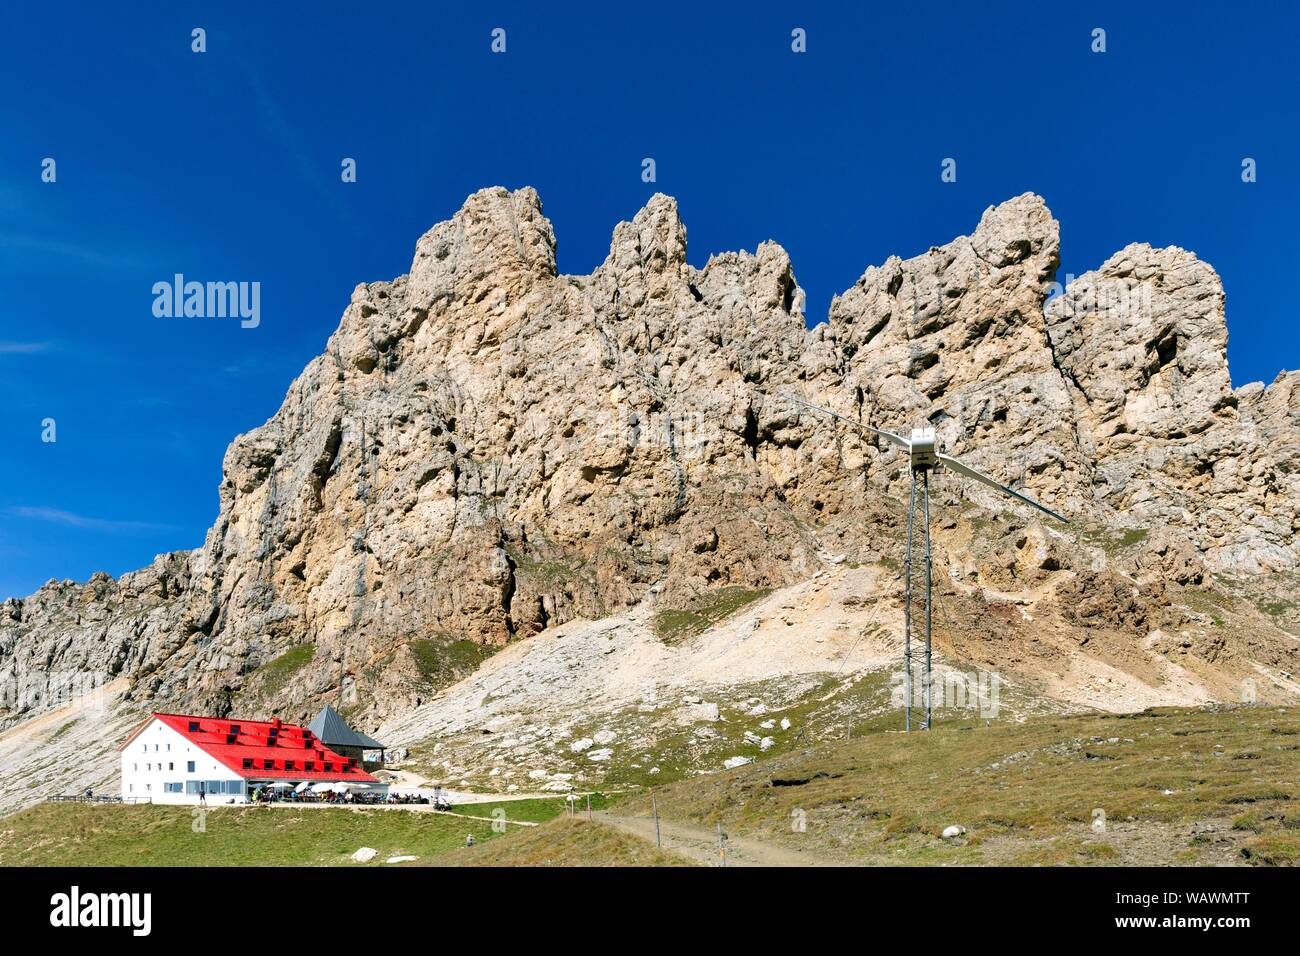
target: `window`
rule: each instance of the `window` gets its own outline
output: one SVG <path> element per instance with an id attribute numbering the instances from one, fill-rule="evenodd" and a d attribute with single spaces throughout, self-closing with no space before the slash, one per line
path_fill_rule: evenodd
<path id="1" fill-rule="evenodd" d="M 238 735 L 241 731 L 241 728 L 239 724 L 230 724 L 230 733 Z"/>
<path id="2" fill-rule="evenodd" d="M 191 773 L 195 772 L 195 761 L 187 761 L 187 772 Z"/>
<path id="3" fill-rule="evenodd" d="M 198 732 L 200 728 L 198 721 L 190 721 L 188 725 L 188 729 L 190 733 Z"/>
<path id="4" fill-rule="evenodd" d="M 176 793 L 178 794 L 183 792 L 183 784 L 178 782 L 173 783 L 164 783 L 164 792 L 169 793 Z"/>
<path id="5" fill-rule="evenodd" d="M 168 770 L 173 772 L 174 768 L 174 763 L 170 762 L 168 764 Z"/>
<path id="6" fill-rule="evenodd" d="M 146 770 L 151 772 L 152 768 L 152 763 L 147 763 L 146 766 Z"/>
<path id="7" fill-rule="evenodd" d="M 185 782 L 185 793 L 194 795 L 198 793 L 201 785 L 201 781 L 191 780 Z"/>
<path id="8" fill-rule="evenodd" d="M 291 771 L 295 770 L 295 761 L 291 760 L 286 760 L 285 762 L 284 769 L 287 771 Z"/>
<path id="9" fill-rule="evenodd" d="M 132 767 L 133 771 L 138 771 L 138 763 L 133 763 Z"/>
<path id="10" fill-rule="evenodd" d="M 134 791 L 134 785 L 129 783 L 128 787 L 128 791 L 133 793 Z"/>
<path id="11" fill-rule="evenodd" d="M 243 758 L 242 765 L 244 769 L 252 769 L 254 762 L 253 758 Z"/>
<path id="12" fill-rule="evenodd" d="M 273 769 L 274 765 L 274 759 L 263 759 L 263 768 L 268 770 Z"/>
<path id="13" fill-rule="evenodd" d="M 326 762 L 324 765 L 324 771 L 328 773 L 328 772 L 332 772 L 334 768 L 332 763 Z"/>

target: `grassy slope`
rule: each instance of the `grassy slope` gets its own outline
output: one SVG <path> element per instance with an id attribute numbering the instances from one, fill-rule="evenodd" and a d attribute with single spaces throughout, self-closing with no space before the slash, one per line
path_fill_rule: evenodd
<path id="1" fill-rule="evenodd" d="M 206 832 L 194 833 L 191 807 L 43 804 L 0 820 L 0 865 L 137 865 L 162 866 L 279 865 L 354 865 L 349 856 L 363 845 L 379 850 L 378 862 L 395 855 L 432 856 L 463 846 L 469 832 L 480 842 L 496 838 L 489 823 L 433 814 L 388 810 L 253 808 L 212 808 L 206 816 Z"/>
<path id="2" fill-rule="evenodd" d="M 1157 710 L 1142 714 L 1043 718 L 1032 723 L 961 729 L 940 727 L 930 734 L 881 733 L 791 753 L 731 772 L 681 781 L 658 791 L 660 814 L 711 825 L 720 819 L 729 830 L 833 854 L 850 863 L 1002 863 L 1015 864 L 1300 862 L 1300 714 L 1280 707 L 1224 710 Z M 619 802 L 619 813 L 649 813 L 649 798 L 640 796 Z M 964 839 L 943 842 L 939 833 L 952 823 L 969 829 Z M 1106 832 L 1091 828 L 1097 808 L 1105 813 Z M 801 810 L 807 830 L 792 831 Z"/>
<path id="3" fill-rule="evenodd" d="M 929 734 L 874 733 L 790 751 L 732 772 L 696 776 L 656 789 L 661 815 L 711 826 L 720 820 L 728 831 L 854 863 L 959 864 L 1300 863 L 1300 712 L 1277 707 L 1202 710 L 1164 709 L 1139 714 L 1044 717 L 1023 724 L 941 725 Z M 0 821 L 0 864 L 351 865 L 349 855 L 362 845 L 379 849 L 379 858 L 412 854 L 424 865 L 662 865 L 687 863 L 598 823 L 560 817 L 561 798 L 458 807 L 484 821 L 423 813 L 321 809 L 213 808 L 204 834 L 192 834 L 190 808 L 45 804 Z M 492 810 L 505 809 L 509 819 L 543 822 L 541 826 L 492 833 Z M 649 815 L 648 795 L 620 798 L 615 813 Z M 951 823 L 968 828 L 963 839 L 944 841 L 938 835 Z M 1098 808 L 1105 813 L 1105 832 L 1092 829 Z M 791 828 L 802 811 L 805 832 Z M 480 846 L 463 848 L 470 831 Z"/>

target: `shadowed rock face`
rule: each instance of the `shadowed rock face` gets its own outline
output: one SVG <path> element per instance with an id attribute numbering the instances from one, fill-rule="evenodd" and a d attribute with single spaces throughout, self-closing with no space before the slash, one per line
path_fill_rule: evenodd
<path id="1" fill-rule="evenodd" d="M 1058 225 L 1040 198 L 1029 193 L 987 210 L 974 233 L 914 258 L 872 267 L 831 306 L 829 321 L 808 331 L 790 259 L 777 244 L 716 256 L 701 270 L 686 263 L 686 233 L 673 200 L 660 194 L 614 232 L 608 259 L 588 277 L 557 274 L 554 234 L 534 190 L 476 192 L 456 215 L 420 237 L 408 276 L 358 286 L 327 348 L 291 385 L 281 410 L 226 451 L 218 519 L 198 551 L 169 556 L 119 581 L 49 583 L 31 598 L 0 605 L 0 675 L 89 670 L 132 678 L 135 693 L 178 708 L 279 710 L 304 717 L 337 692 L 375 716 L 404 712 L 431 692 L 427 661 L 457 639 L 498 646 L 576 617 L 604 617 L 652 595 L 674 607 L 716 587 L 774 588 L 807 578 L 831 553 L 867 563 L 898 552 L 903 461 L 843 426 L 815 419 L 777 396 L 786 391 L 887 428 L 933 423 L 945 448 L 1071 515 L 1108 524 L 1176 528 L 1185 540 L 1152 553 L 1151 561 L 1250 573 L 1296 566 L 1300 396 L 1293 373 L 1233 392 L 1227 372 L 1223 287 L 1212 269 L 1184 250 L 1130 246 L 1045 305 L 1059 258 Z M 272 661 L 305 642 L 315 655 L 290 672 Z M 1007 506 L 981 488 L 961 487 L 962 496 L 998 511 Z M 9 723 L 41 707 L 13 701 L 0 720 Z M 941 480 L 939 504 L 957 500 L 953 482 Z"/>

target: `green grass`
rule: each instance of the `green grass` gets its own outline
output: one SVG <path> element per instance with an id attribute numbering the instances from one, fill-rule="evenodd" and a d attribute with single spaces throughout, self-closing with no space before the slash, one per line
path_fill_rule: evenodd
<path id="1" fill-rule="evenodd" d="M 564 797 L 546 798 L 454 805 L 450 809 L 455 812 L 490 820 L 499 818 L 495 815 L 501 810 L 506 820 L 540 823 L 559 817 L 566 812 L 567 802 Z M 594 793 L 589 796 L 592 810 L 604 810 L 611 802 L 603 793 Z M 578 796 L 576 804 L 579 814 L 586 813 L 587 795 Z"/>
<path id="2" fill-rule="evenodd" d="M 733 586 L 723 588 L 702 597 L 686 609 L 664 609 L 656 613 L 654 621 L 655 632 L 659 639 L 669 645 L 676 644 L 700 633 L 730 616 L 749 604 L 770 594 L 771 589 L 751 590 Z"/>
<path id="3" fill-rule="evenodd" d="M 364 845 L 379 850 L 374 866 L 391 856 L 414 855 L 424 859 L 462 848 L 470 832 L 480 843 L 497 837 L 490 824 L 435 813 L 371 809 L 322 808 L 210 807 L 204 823 L 207 832 L 194 832 L 194 808 L 173 806 L 56 804 L 46 803 L 0 820 L 0 865 L 155 866 L 356 866 L 349 856 Z"/>
<path id="4" fill-rule="evenodd" d="M 1101 527 L 1086 529 L 1079 534 L 1080 542 L 1086 545 L 1100 548 L 1108 554 L 1114 555 L 1132 548 L 1143 542 L 1150 535 L 1147 528 L 1120 528 L 1116 529 Z"/>
<path id="5" fill-rule="evenodd" d="M 440 632 L 435 639 L 419 639 L 410 641 L 409 646 L 417 668 L 424 679 L 436 686 L 443 686 L 475 670 L 478 666 L 495 652 L 496 648 L 465 639 L 458 639 Z"/>
<path id="6" fill-rule="evenodd" d="M 738 834 L 750 834 L 859 863 L 964 864 L 1101 864 L 1151 862 L 1220 862 L 1225 852 L 1238 862 L 1296 862 L 1300 849 L 1300 748 L 1300 714 L 1282 707 L 1154 711 L 1136 715 L 1097 715 L 1041 718 L 1024 724 L 940 725 L 929 734 L 872 733 L 846 741 L 811 747 L 725 773 L 687 779 L 656 790 L 660 814 L 711 826 L 718 821 Z M 1210 825 L 1240 843 L 1227 846 L 1195 839 L 1192 824 Z M 637 794 L 619 802 L 619 813 L 649 813 L 649 797 Z M 940 840 L 941 830 L 954 823 L 968 828 L 965 839 Z M 1091 828 L 1095 809 L 1103 810 L 1110 829 L 1100 834 Z M 797 810 L 806 814 L 806 831 L 793 833 L 789 822 Z"/>
<path id="7" fill-rule="evenodd" d="M 315 644 L 308 643 L 296 646 L 261 666 L 256 672 L 262 690 L 269 695 L 274 695 L 284 688 L 295 674 L 311 662 L 315 653 Z"/>

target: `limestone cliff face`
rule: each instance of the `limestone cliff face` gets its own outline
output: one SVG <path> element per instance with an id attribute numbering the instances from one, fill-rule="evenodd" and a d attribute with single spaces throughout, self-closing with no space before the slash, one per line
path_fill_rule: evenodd
<path id="1" fill-rule="evenodd" d="M 269 709 L 300 717 L 336 695 L 378 716 L 416 706 L 436 683 L 429 660 L 454 657 L 458 642 L 499 646 L 578 616 L 598 618 L 653 596 L 673 607 L 717 587 L 772 588 L 805 578 L 834 553 L 868 563 L 897 552 L 902 461 L 841 426 L 812 418 L 779 396 L 792 393 L 885 428 L 934 423 L 946 448 L 1075 516 L 1109 525 L 1181 527 L 1195 547 L 1175 561 L 1249 573 L 1296 566 L 1300 398 L 1293 372 L 1270 385 L 1230 389 L 1222 288 L 1212 269 L 1185 251 L 1132 245 L 1046 303 L 1059 258 L 1058 226 L 1040 198 L 1027 194 L 986 211 L 974 233 L 912 259 L 872 267 L 832 305 L 829 322 L 806 330 L 803 299 L 786 252 L 772 242 L 692 268 L 675 201 L 659 194 L 614 233 L 608 258 L 589 277 L 557 274 L 554 233 L 533 190 L 484 189 L 420 239 L 407 276 L 358 286 L 324 353 L 305 368 L 270 421 L 233 441 L 225 457 L 219 516 L 202 547 L 116 581 L 53 584 L 0 608 L 0 672 L 83 669 L 130 677 L 136 694 L 179 707 Z M 1002 512 L 1005 502 L 965 486 L 961 496 Z M 282 654 L 303 644 L 311 649 L 290 668 Z M 0 721 L 19 719 L 34 707 L 12 705 Z M 941 481 L 939 502 L 956 500 L 957 487 Z M 1150 562 L 1172 561 L 1169 542 Z"/>
<path id="2" fill-rule="evenodd" d="M 1072 397 L 1081 450 L 1092 463 L 1088 473 L 1092 497 L 1103 512 L 1126 524 L 1183 528 L 1212 569 L 1243 573 L 1294 568 L 1297 558 L 1296 532 L 1300 525 L 1300 474 L 1296 466 L 1296 423 L 1300 413 L 1292 372 L 1266 388 L 1257 384 L 1233 392 L 1226 359 L 1225 291 L 1215 270 L 1186 250 L 1134 244 L 1080 278 L 1048 306 L 1047 315 L 1053 346 Z"/>

